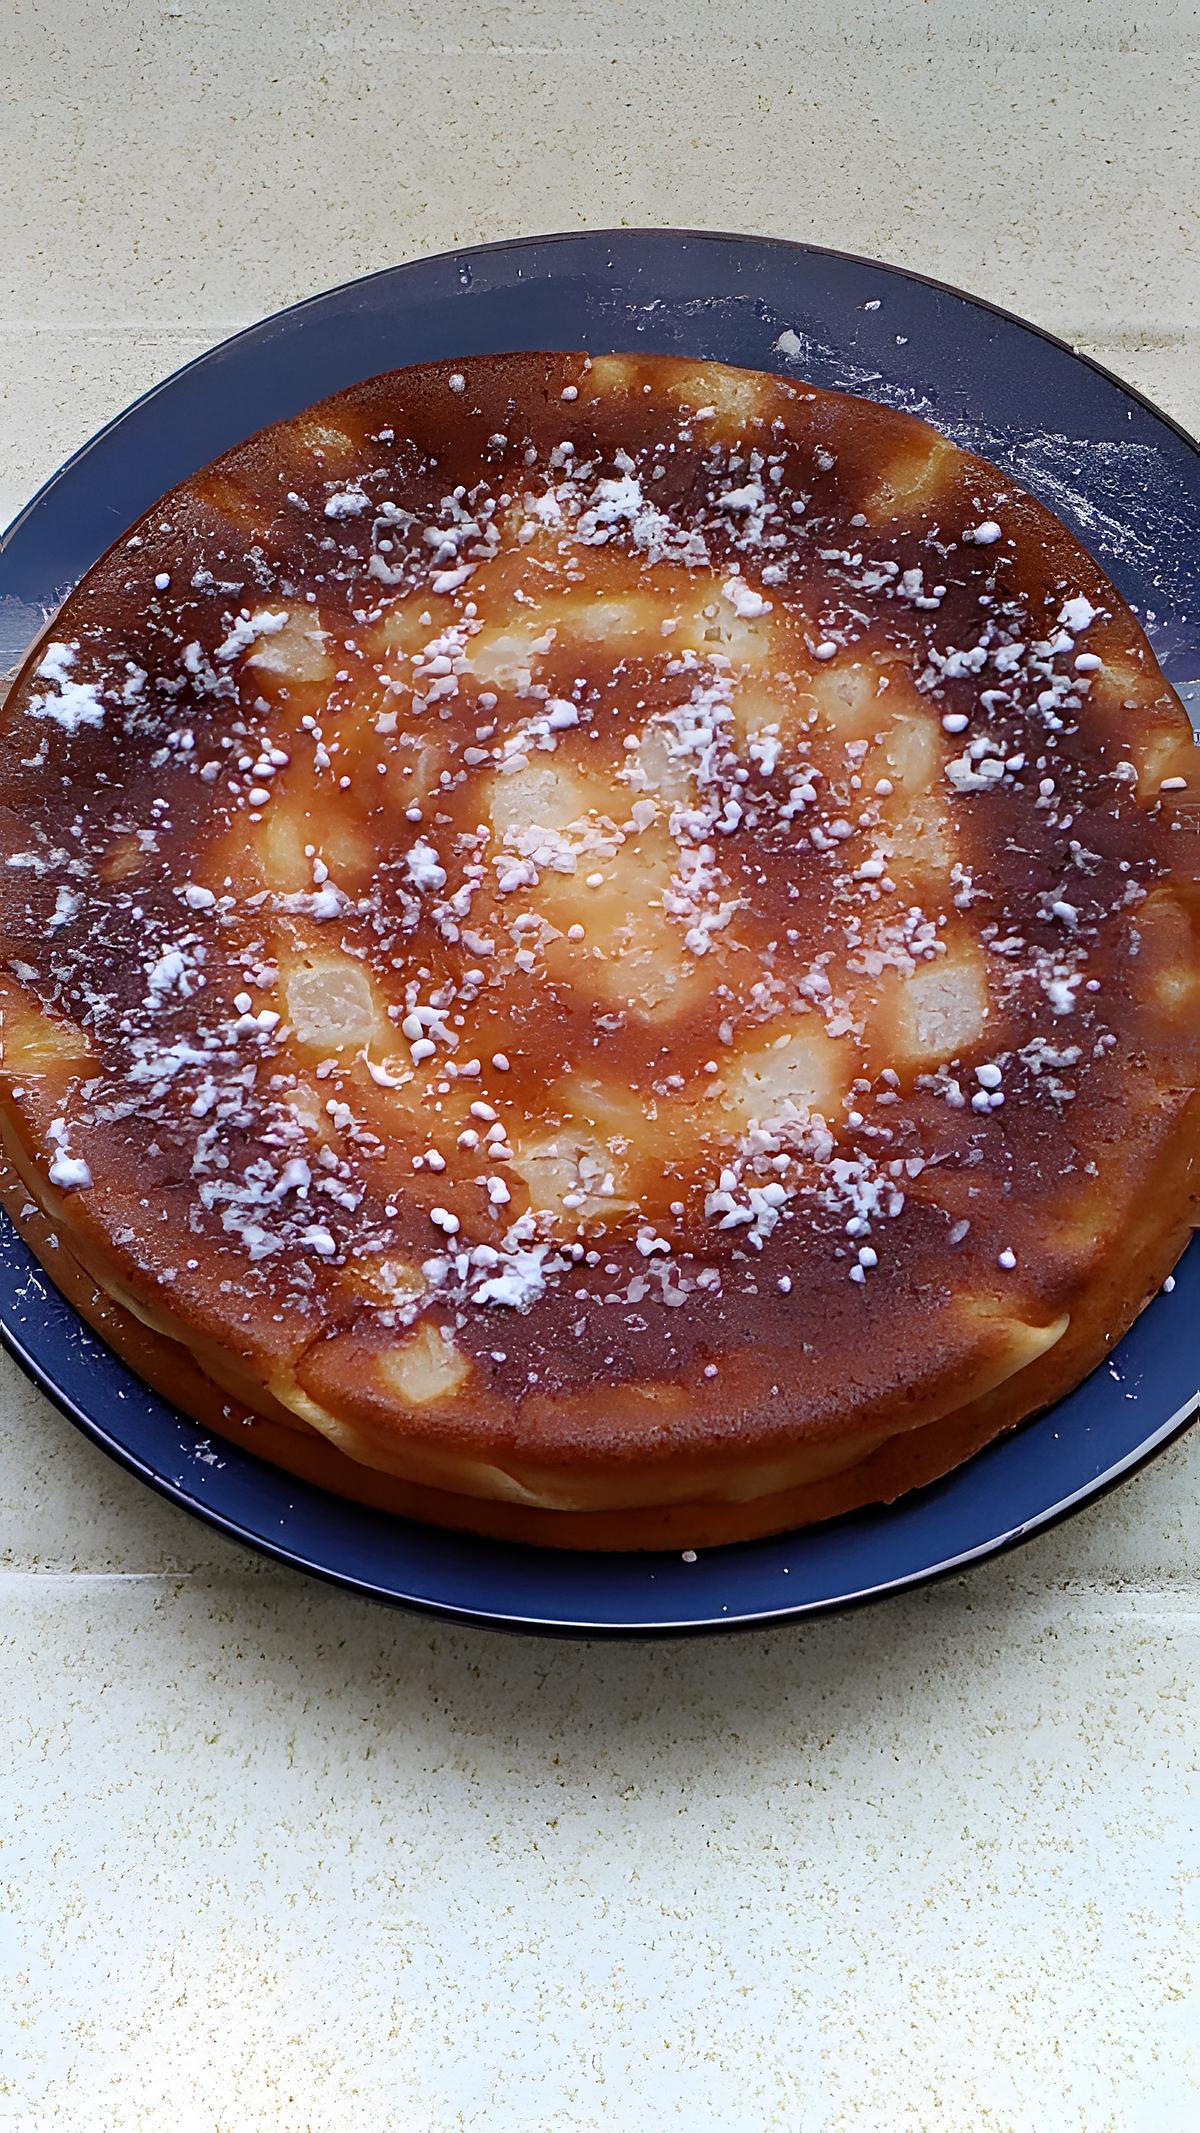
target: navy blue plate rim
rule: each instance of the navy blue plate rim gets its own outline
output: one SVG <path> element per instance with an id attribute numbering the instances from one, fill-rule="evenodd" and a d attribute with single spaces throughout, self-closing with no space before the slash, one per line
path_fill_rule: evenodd
<path id="1" fill-rule="evenodd" d="M 320 1547 L 290 1545 L 203 1496 L 200 1477 L 227 1460 L 215 1456 L 186 1483 L 166 1470 L 170 1457 L 155 1465 L 103 1419 L 101 1391 L 81 1401 L 64 1381 L 64 1356 L 53 1345 L 69 1322 L 98 1379 L 112 1391 L 117 1380 L 133 1388 L 183 1434 L 180 1449 L 195 1448 L 198 1431 L 164 1400 L 160 1401 L 93 1336 L 48 1282 L 32 1339 L 25 1335 L 12 1298 L 43 1287 L 41 1271 L 8 1223 L 0 1223 L 0 1266 L 10 1274 L 10 1288 L 0 1296 L 0 1341 L 18 1364 L 69 1420 L 115 1461 L 174 1504 L 198 1516 L 215 1529 L 275 1561 L 362 1596 L 452 1622 L 491 1628 L 575 1636 L 681 1636 L 719 1629 L 760 1629 L 868 1603 L 951 1576 L 1049 1530 L 1117 1485 L 1182 1435 L 1200 1413 L 1200 1393 L 1190 1392 L 1166 1419 L 1148 1430 L 1140 1421 L 1127 1448 L 1049 1503 L 965 1546 L 930 1553 L 929 1559 L 896 1575 L 850 1582 L 843 1590 L 742 1609 L 695 1595 L 699 1606 L 688 1607 L 679 1573 L 680 1556 L 593 1557 L 445 1535 L 441 1539 L 476 1556 L 484 1571 L 492 1564 L 496 1590 L 486 1603 L 458 1601 L 445 1591 L 415 1591 L 321 1559 Z M 998 305 L 928 275 L 842 250 L 778 238 L 750 238 L 726 232 L 641 229 L 555 232 L 451 250 L 413 260 L 335 285 L 246 327 L 171 372 L 102 427 L 48 478 L 0 536 L 0 563 L 40 511 L 53 506 L 54 493 L 112 434 L 219 357 L 225 359 L 281 330 L 303 328 L 307 315 L 318 320 L 323 308 L 359 298 L 392 279 L 546 252 L 551 263 L 566 250 L 612 254 L 605 264 L 612 270 L 618 253 L 641 247 L 707 248 L 778 260 L 781 269 L 804 262 L 826 262 L 934 293 L 1036 339 L 1091 372 L 1148 415 L 1191 454 L 1200 448 L 1185 428 L 1115 373 L 1049 331 Z M 1138 1331 L 1137 1326 L 1106 1365 L 1064 1402 L 981 1454 L 966 1468 L 893 1507 L 855 1514 L 812 1532 L 837 1544 L 839 1532 L 884 1530 L 908 1509 L 951 1499 L 964 1473 L 981 1472 L 1077 1402 L 1086 1403 L 1106 1368 L 1120 1384 L 1117 1364 Z M 680 1597 L 679 1609 L 655 1610 L 644 1620 L 623 1611 L 590 1615 L 582 1596 L 599 1567 L 639 1585 L 660 1575 Z M 221 1455 L 268 1478 L 268 1491 L 279 1499 L 309 1497 L 326 1507 L 330 1520 L 385 1522 L 389 1532 L 429 1534 L 325 1495 L 221 1442 Z M 580 1601 L 565 1612 L 541 1613 L 506 1604 L 503 1596 L 521 1588 L 522 1573 L 551 1556 L 580 1589 Z M 765 1552 L 791 1546 L 803 1553 L 806 1534 L 707 1552 L 703 1562 L 723 1564 L 735 1589 Z M 1195 1243 L 1176 1270 L 1188 1293 L 1184 1306 L 1192 1323 L 1200 1303 L 1200 1244 Z M 540 340 L 537 345 L 572 347 L 586 344 L 578 336 Z M 1137 1390 L 1122 1397 L 1141 1402 L 1142 1357 L 1132 1369 Z M 1163 1309 L 1165 1299 L 1157 1299 L 1138 1326 Z M 182 477 L 173 470 L 156 494 Z M 349 366 L 344 382 L 367 373 Z M 589 271 L 601 272 L 599 255 Z M 510 345 L 530 345 L 515 335 Z M 118 1385 L 115 1400 L 128 1397 Z"/>
<path id="2" fill-rule="evenodd" d="M 536 1633 L 575 1639 L 676 1638 L 769 1629 L 872 1605 L 890 1597 L 938 1583 L 1002 1555 L 1050 1531 L 1139 1472 L 1200 1420 L 1199 1395 L 1117 1463 L 1038 1515 L 986 1541 L 912 1573 L 828 1599 L 814 1600 L 735 1615 L 658 1621 L 647 1624 L 556 1620 L 457 1606 L 448 1601 L 410 1595 L 337 1570 L 270 1539 L 201 1501 L 146 1463 L 71 1398 L 8 1324 L 0 1324 L 0 1345 L 58 1410 L 107 1456 L 172 1504 L 195 1516 L 228 1538 L 279 1564 L 347 1592 L 398 1609 L 455 1624 L 517 1634 Z M 748 1543 L 715 1552 L 728 1559 L 762 1544 Z M 6 1218 L 0 1218 L 4 1230 L 12 1231 Z"/>
<path id="3" fill-rule="evenodd" d="M 1133 385 L 1093 357 L 1041 325 L 1008 308 L 934 276 L 854 252 L 775 236 L 746 237 L 744 233 L 652 227 L 557 231 L 452 248 L 435 255 L 422 255 L 332 285 L 252 322 L 166 374 L 101 426 L 54 470 L 0 532 L 0 554 L 59 482 L 126 420 L 217 354 L 227 352 L 271 326 L 301 320 L 304 314 L 337 298 L 379 283 L 408 267 L 507 256 L 524 249 L 574 244 L 584 239 L 615 245 L 631 238 L 668 237 L 689 244 L 752 244 L 756 248 L 837 261 L 919 285 L 958 300 L 1038 338 L 1097 374 L 1170 430 L 1194 452 L 1200 453 L 1200 439 Z"/>

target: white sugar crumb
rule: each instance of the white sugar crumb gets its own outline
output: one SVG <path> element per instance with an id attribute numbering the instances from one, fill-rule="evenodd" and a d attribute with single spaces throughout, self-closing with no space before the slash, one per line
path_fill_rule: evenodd
<path id="1" fill-rule="evenodd" d="M 57 888 L 55 906 L 48 922 L 48 932 L 52 934 L 69 924 L 77 915 L 82 905 L 82 898 L 78 892 L 73 891 L 64 884 Z"/>
<path id="2" fill-rule="evenodd" d="M 86 1161 L 70 1154 L 67 1146 L 68 1132 L 65 1118 L 59 1117 L 52 1121 L 47 1129 L 47 1138 L 55 1152 L 49 1168 L 49 1182 L 63 1191 L 85 1190 L 93 1185 L 92 1173 Z"/>
<path id="3" fill-rule="evenodd" d="M 473 563 L 467 563 L 435 573 L 431 581 L 431 589 L 434 593 L 443 595 L 451 593 L 461 588 L 472 575 L 476 567 Z"/>
<path id="4" fill-rule="evenodd" d="M 697 1551 L 689 1548 L 682 1551 L 681 1560 L 688 1564 L 694 1564 L 698 1559 Z"/>
<path id="5" fill-rule="evenodd" d="M 773 344 L 774 350 L 788 359 L 797 359 L 803 355 L 804 347 L 799 337 L 793 329 L 788 328 L 781 332 Z"/>
<path id="6" fill-rule="evenodd" d="M 423 891 L 436 891 L 445 887 L 448 877 L 436 851 L 425 839 L 419 839 L 410 849 L 405 862 L 407 878 L 414 887 Z"/>
<path id="7" fill-rule="evenodd" d="M 998 1253 L 997 1263 L 1002 1269 L 1011 1270 L 1015 1268 L 1017 1264 L 1016 1253 L 1010 1248 L 1005 1248 Z"/>
<path id="8" fill-rule="evenodd" d="M 1072 1013 L 1076 1005 L 1076 995 L 1081 979 L 1077 974 L 1054 973 L 1045 977 L 1041 981 L 1043 990 L 1051 1008 L 1056 1016 Z"/>
<path id="9" fill-rule="evenodd" d="M 753 513 L 763 504 L 763 492 L 761 483 L 753 480 L 726 491 L 715 499 L 717 508 L 730 514 Z"/>
<path id="10" fill-rule="evenodd" d="M 448 387 L 452 393 L 461 394 L 465 389 L 466 382 L 465 377 L 462 373 L 456 371 L 450 374 L 447 381 Z"/>
<path id="11" fill-rule="evenodd" d="M 186 998 L 195 990 L 195 973 L 183 951 L 173 945 L 165 949 L 146 965 L 145 974 L 147 990 L 143 1004 L 153 1011 L 168 995 L 179 994 Z M 250 1003 L 248 996 L 239 996 L 246 998 L 248 1012 Z"/>
<path id="12" fill-rule="evenodd" d="M 755 619 L 772 611 L 772 603 L 738 577 L 732 577 L 723 584 L 723 595 L 732 605 L 739 619 Z"/>
<path id="13" fill-rule="evenodd" d="M 70 669 L 74 667 L 78 654 L 78 647 L 63 642 L 53 641 L 47 645 L 41 660 L 35 670 L 37 677 L 62 684 L 67 681 Z"/>
<path id="14" fill-rule="evenodd" d="M 1100 613 L 1085 596 L 1079 595 L 1067 601 L 1060 611 L 1058 619 L 1063 628 L 1075 634 L 1085 631 L 1097 618 Z"/>
<path id="15" fill-rule="evenodd" d="M 989 519 L 983 521 L 965 533 L 964 538 L 975 545 L 980 546 L 992 545 L 1002 538 L 1002 528 L 998 522 Z"/>
<path id="16" fill-rule="evenodd" d="M 336 521 L 360 517 L 371 509 L 371 500 L 359 486 L 353 486 L 330 495 L 324 506 L 324 517 Z"/>
<path id="17" fill-rule="evenodd" d="M 524 1313 L 545 1290 L 548 1273 L 554 1262 L 549 1245 L 521 1243 L 515 1225 L 501 1247 L 490 1254 L 495 1271 L 487 1271 L 484 1279 L 469 1291 L 471 1301 L 475 1306 L 508 1309 Z M 477 1249 L 476 1256 L 478 1262 L 486 1265 Z"/>
<path id="18" fill-rule="evenodd" d="M 106 706 L 95 684 L 76 681 L 70 677 L 78 659 L 77 647 L 61 642 L 52 642 L 47 647 L 35 672 L 37 677 L 52 683 L 55 689 L 32 696 L 26 707 L 28 716 L 37 719 L 49 719 L 70 734 L 84 728 L 100 727 L 105 721 Z"/>
<path id="19" fill-rule="evenodd" d="M 214 659 L 226 663 L 236 658 L 260 637 L 274 635 L 283 630 L 289 619 L 287 610 L 276 612 L 264 609 L 252 614 L 244 613 L 238 616 L 221 645 L 214 652 Z"/>

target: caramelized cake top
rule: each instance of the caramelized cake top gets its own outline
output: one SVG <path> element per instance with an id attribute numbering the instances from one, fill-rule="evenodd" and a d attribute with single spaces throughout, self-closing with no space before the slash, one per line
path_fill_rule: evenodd
<path id="1" fill-rule="evenodd" d="M 328 1431 L 422 1426 L 569 1451 L 571 1444 L 819 1436 L 920 1418 L 985 1389 L 1052 1345 L 1148 1180 L 1161 1178 L 1197 1072 L 1191 731 L 1130 612 L 1064 527 L 996 471 L 910 417 L 845 396 L 689 361 L 526 354 L 423 367 L 372 380 L 261 434 L 164 498 L 70 597 L 7 699 L 0 742 L 5 1120 L 66 1229 L 139 1309 L 162 1307 Z"/>

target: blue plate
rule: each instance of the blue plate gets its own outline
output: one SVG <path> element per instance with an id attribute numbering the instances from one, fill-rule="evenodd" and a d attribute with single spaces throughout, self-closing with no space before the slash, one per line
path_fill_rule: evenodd
<path id="1" fill-rule="evenodd" d="M 871 261 L 779 241 L 693 233 L 625 231 L 529 239 L 404 265 L 318 296 L 238 335 L 167 380 L 108 426 L 48 483 L 0 542 L 0 669 L 29 642 L 48 610 L 155 497 L 254 430 L 361 378 L 402 364 L 516 348 L 659 351 L 706 357 L 845 387 L 924 415 L 1001 465 L 1067 522 L 1142 616 L 1168 675 L 1186 698 L 1200 695 L 1200 452 L 1181 430 L 1108 373 L 1023 321 L 942 285 Z M 200 1433 L 91 1336 L 6 1224 L 0 1224 L 0 1338 L 33 1378 L 94 1441 L 171 1499 L 266 1553 L 374 1597 L 493 1625 L 557 1631 L 674 1631 L 766 1623 L 897 1591 L 991 1554 L 1048 1525 L 1134 1469 L 1192 1420 L 1199 1402 L 1195 1328 L 1200 1318 L 1200 1241 L 1108 1362 L 1058 1407 L 987 1449 L 955 1474 L 890 1508 L 866 1511 L 792 1536 L 713 1551 L 688 1564 L 679 1555 L 591 1557 L 460 1538 L 339 1501 Z"/>

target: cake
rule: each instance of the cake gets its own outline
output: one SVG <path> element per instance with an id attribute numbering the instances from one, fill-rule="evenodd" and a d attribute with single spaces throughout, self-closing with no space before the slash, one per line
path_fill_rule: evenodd
<path id="1" fill-rule="evenodd" d="M 1132 612 L 1063 525 L 998 471 L 907 414 L 788 380 L 681 359 L 520 353 L 421 366 L 371 379 L 255 436 L 167 495 L 94 566 L 30 652 L 0 720 L 0 1119 L 7 1209 L 53 1278 L 112 1346 L 207 1429 L 348 1498 L 499 1538 L 587 1548 L 701 1547 L 793 1527 L 898 1496 L 941 1475 L 1082 1380 L 1121 1336 L 1182 1251 L 1197 1204 L 1199 962 L 1193 735 Z"/>

